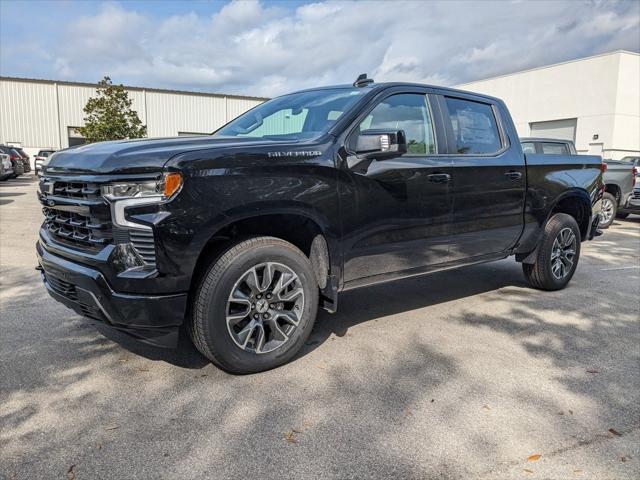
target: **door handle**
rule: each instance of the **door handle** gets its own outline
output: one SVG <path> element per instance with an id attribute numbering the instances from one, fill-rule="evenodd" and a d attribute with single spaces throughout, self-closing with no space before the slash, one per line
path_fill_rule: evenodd
<path id="1" fill-rule="evenodd" d="M 442 184 L 447 183 L 450 181 L 451 177 L 449 174 L 441 173 L 434 173 L 436 174 L 431 174 L 427 176 L 429 182 L 434 183 Z"/>
<path id="2" fill-rule="evenodd" d="M 517 171 L 509 171 L 505 173 L 506 174 L 504 175 L 513 180 L 517 180 L 521 178 L 522 177 L 522 173 Z"/>

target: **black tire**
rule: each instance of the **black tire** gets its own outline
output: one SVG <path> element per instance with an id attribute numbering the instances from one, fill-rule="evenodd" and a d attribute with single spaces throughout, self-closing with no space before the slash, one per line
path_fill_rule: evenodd
<path id="1" fill-rule="evenodd" d="M 550 291 L 563 289 L 568 284 L 575 272 L 580 257 L 581 235 L 578 225 L 574 218 L 566 214 L 559 213 L 552 216 L 545 226 L 542 238 L 538 247 L 535 261 L 533 264 L 523 263 L 522 265 L 525 276 L 531 285 L 536 288 Z M 552 255 L 555 241 L 558 237 L 566 228 L 570 228 L 576 240 L 574 250 L 573 263 L 562 278 L 557 278 L 552 271 Z"/>
<path id="2" fill-rule="evenodd" d="M 606 220 L 599 223 L 599 228 L 606 229 L 612 224 L 616 217 L 617 212 L 618 202 L 615 196 L 608 192 L 604 192 L 602 201 L 604 205 L 605 202 L 610 202 L 611 207 L 612 211 L 610 215 Z"/>
<path id="3" fill-rule="evenodd" d="M 255 237 L 240 242 L 232 246 L 213 263 L 202 278 L 194 296 L 190 324 L 190 335 L 197 349 L 217 366 L 230 373 L 241 374 L 255 373 L 277 367 L 287 362 L 295 356 L 302 347 L 310 334 L 316 317 L 319 292 L 317 281 L 309 259 L 295 246 L 283 240 L 272 237 Z M 239 280 L 252 268 L 267 262 L 276 262 L 287 267 L 298 276 L 304 295 L 304 303 L 298 324 L 285 342 L 275 350 L 265 353 L 260 353 L 244 350 L 233 339 L 227 325 L 227 304 L 229 296 Z"/>
<path id="4" fill-rule="evenodd" d="M 622 219 L 626 219 L 629 215 L 629 213 L 625 213 L 623 212 L 621 213 L 617 213 L 616 216 L 617 218 Z"/>

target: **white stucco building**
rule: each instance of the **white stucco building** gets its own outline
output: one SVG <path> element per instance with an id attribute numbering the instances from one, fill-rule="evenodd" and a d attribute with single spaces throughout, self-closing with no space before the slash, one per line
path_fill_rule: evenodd
<path id="1" fill-rule="evenodd" d="M 0 144 L 22 146 L 28 154 L 32 155 L 41 149 L 60 149 L 83 142 L 75 128 L 83 126 L 84 108 L 89 98 L 96 95 L 96 84 L 0 77 Z M 142 123 L 147 126 L 148 137 L 161 137 L 212 132 L 232 119 L 266 100 L 265 98 L 131 87 L 125 87 Z"/>
<path id="2" fill-rule="evenodd" d="M 616 51 L 609 53 L 575 60 L 458 85 L 457 88 L 497 96 L 505 101 L 515 122 L 520 136 L 552 137 L 573 140 L 579 153 L 599 154 L 606 158 L 616 159 L 640 153 L 640 54 L 624 51 Z"/>

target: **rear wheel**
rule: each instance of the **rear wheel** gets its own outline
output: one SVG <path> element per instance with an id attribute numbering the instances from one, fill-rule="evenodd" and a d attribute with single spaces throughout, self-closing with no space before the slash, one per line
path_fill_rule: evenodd
<path id="1" fill-rule="evenodd" d="M 615 196 L 608 192 L 605 192 L 603 196 L 602 202 L 601 219 L 599 226 L 601 228 L 608 228 L 613 222 L 616 216 L 617 212 L 617 200 Z"/>
<path id="2" fill-rule="evenodd" d="M 523 264 L 523 271 L 527 279 L 534 287 L 545 290 L 558 290 L 564 288 L 569 282 L 575 272 L 580 257 L 581 236 L 579 228 L 574 218 L 566 214 L 559 213 L 554 215 L 547 223 L 533 264 Z"/>
<path id="3" fill-rule="evenodd" d="M 318 300 L 318 285 L 309 260 L 301 251 L 288 242 L 272 237 L 256 237 L 236 244 L 220 257 L 209 269 L 202 279 L 195 296 L 191 321 L 191 336 L 198 350 L 219 367 L 232 373 L 252 373 L 274 368 L 290 360 L 300 349 L 309 336 L 315 320 Z"/>

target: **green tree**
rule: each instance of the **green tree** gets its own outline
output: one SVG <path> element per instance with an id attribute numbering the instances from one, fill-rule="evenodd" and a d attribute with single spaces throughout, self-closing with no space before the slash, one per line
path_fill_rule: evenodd
<path id="1" fill-rule="evenodd" d="M 110 77 L 106 76 L 98 83 L 97 96 L 89 99 L 84 109 L 85 116 L 84 120 L 85 126 L 77 129 L 88 143 L 112 140 L 135 138 L 141 138 L 146 136 L 146 127 L 142 123 L 136 112 L 131 107 L 132 101 L 122 85 L 113 85 Z"/>

